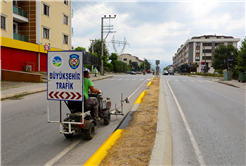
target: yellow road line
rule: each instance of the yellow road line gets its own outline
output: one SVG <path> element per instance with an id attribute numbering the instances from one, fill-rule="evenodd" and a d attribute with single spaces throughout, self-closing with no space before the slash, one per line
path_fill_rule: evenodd
<path id="1" fill-rule="evenodd" d="M 84 165 L 85 166 L 92 166 L 99 165 L 100 163 L 107 154 L 109 149 L 113 146 L 116 141 L 121 135 L 124 130 L 122 129 L 117 129 L 114 133 L 110 135 L 110 136 L 101 146 L 89 159 Z"/>
<path id="2" fill-rule="evenodd" d="M 143 91 L 139 96 L 136 101 L 135 101 L 133 105 L 137 103 L 141 103 L 143 98 L 146 94 L 146 91 Z"/>

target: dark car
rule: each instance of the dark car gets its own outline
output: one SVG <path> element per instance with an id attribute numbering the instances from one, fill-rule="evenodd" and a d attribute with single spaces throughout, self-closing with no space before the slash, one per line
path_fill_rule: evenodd
<path id="1" fill-rule="evenodd" d="M 136 75 L 136 72 L 134 71 L 130 71 L 131 76 L 132 75 Z"/>
<path id="2" fill-rule="evenodd" d="M 174 75 L 174 72 L 173 71 L 169 71 L 169 75 Z"/>
<path id="3" fill-rule="evenodd" d="M 164 70 L 163 73 L 163 75 L 168 75 L 168 71 L 166 70 Z"/>

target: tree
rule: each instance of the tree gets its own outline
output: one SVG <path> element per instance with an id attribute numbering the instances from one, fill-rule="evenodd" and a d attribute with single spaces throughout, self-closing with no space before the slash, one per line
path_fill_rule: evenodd
<path id="1" fill-rule="evenodd" d="M 116 53 L 111 53 L 111 56 L 109 58 L 111 61 L 112 66 L 113 64 L 113 69 L 112 69 L 115 73 L 116 71 L 116 62 L 118 61 L 118 57 Z"/>
<path id="2" fill-rule="evenodd" d="M 151 69 L 151 65 L 150 61 L 149 63 L 147 59 L 143 60 L 145 61 L 141 63 L 140 65 L 140 69 L 144 70 L 144 62 L 145 62 L 145 70 L 147 70 Z"/>
<path id="3" fill-rule="evenodd" d="M 82 51 L 86 52 L 86 48 L 78 46 L 78 48 L 77 46 L 74 50 L 78 51 Z"/>
<path id="4" fill-rule="evenodd" d="M 225 69 L 231 68 L 232 70 L 236 67 L 238 60 L 238 52 L 236 48 L 231 44 L 227 45 L 222 45 L 224 44 L 220 45 L 215 49 L 213 63 L 212 61 L 212 66 L 215 70 L 218 69 L 222 70 Z M 232 61 L 228 61 L 229 57 L 230 58 L 234 59 Z"/>
<path id="5" fill-rule="evenodd" d="M 164 71 L 165 70 L 170 70 L 168 69 L 170 68 L 166 67 L 162 70 Z"/>
<path id="6" fill-rule="evenodd" d="M 243 40 L 242 44 L 238 53 L 238 65 L 239 71 L 244 72 L 246 71 L 246 38 L 244 38 L 244 42 Z"/>
<path id="7" fill-rule="evenodd" d="M 98 53 L 97 54 L 100 58 L 101 54 L 101 39 L 96 39 L 94 42 L 94 53 Z M 107 47 L 105 43 L 105 40 L 103 43 L 103 56 L 106 56 L 106 59 L 108 59 L 109 53 Z M 92 42 L 89 48 L 89 52 L 92 52 Z"/>

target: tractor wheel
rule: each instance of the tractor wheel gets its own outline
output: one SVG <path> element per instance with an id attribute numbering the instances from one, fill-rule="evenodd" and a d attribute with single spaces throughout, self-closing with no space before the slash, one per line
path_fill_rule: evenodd
<path id="1" fill-rule="evenodd" d="M 65 134 L 63 135 L 67 138 L 72 138 L 73 134 L 74 133 L 70 134 Z"/>
<path id="2" fill-rule="evenodd" d="M 85 139 L 87 140 L 91 140 L 94 136 L 95 128 L 94 123 L 91 123 L 90 128 L 87 130 L 85 130 Z"/>
<path id="3" fill-rule="evenodd" d="M 108 125 L 110 122 L 110 114 L 108 110 L 107 114 L 108 112 L 107 116 L 104 117 L 104 125 Z"/>

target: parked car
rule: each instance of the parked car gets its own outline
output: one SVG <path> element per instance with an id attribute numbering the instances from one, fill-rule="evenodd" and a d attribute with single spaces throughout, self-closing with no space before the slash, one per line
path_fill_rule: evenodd
<path id="1" fill-rule="evenodd" d="M 168 71 L 166 70 L 164 70 L 163 73 L 163 75 L 168 75 Z"/>
<path id="2" fill-rule="evenodd" d="M 137 71 L 136 74 L 142 74 L 142 72 L 141 71 Z"/>
<path id="3" fill-rule="evenodd" d="M 169 75 L 174 75 L 174 72 L 173 71 L 169 71 Z"/>
<path id="4" fill-rule="evenodd" d="M 131 76 L 132 75 L 136 75 L 136 72 L 134 71 L 130 71 Z"/>
<path id="5" fill-rule="evenodd" d="M 129 74 L 130 74 L 131 71 L 127 71 L 124 73 Z"/>
<path id="6" fill-rule="evenodd" d="M 147 70 L 147 73 L 151 73 L 151 71 L 149 70 Z"/>

